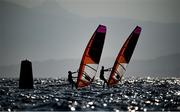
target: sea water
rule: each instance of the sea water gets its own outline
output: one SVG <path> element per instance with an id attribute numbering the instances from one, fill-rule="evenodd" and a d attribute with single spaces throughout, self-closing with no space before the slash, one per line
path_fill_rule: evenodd
<path id="1" fill-rule="evenodd" d="M 73 90 L 66 80 L 58 79 L 34 79 L 34 89 L 18 89 L 18 79 L 14 79 L 2 78 L 0 80 L 0 111 L 180 111 L 180 78 L 153 78 L 147 77 L 149 78 L 129 78 L 125 79 L 119 84 L 117 86 L 111 87 L 102 88 L 102 82 L 96 81 L 89 87 L 78 90 L 74 89 Z"/>

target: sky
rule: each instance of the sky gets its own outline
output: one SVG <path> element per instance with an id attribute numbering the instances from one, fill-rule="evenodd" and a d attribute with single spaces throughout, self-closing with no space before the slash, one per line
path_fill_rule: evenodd
<path id="1" fill-rule="evenodd" d="M 139 20 L 146 21 L 165 22 L 176 23 L 176 22 L 180 23 L 180 19 L 179 8 L 180 1 L 178 0 L 170 0 L 172 1 L 166 0 L 51 0 L 57 2 L 59 6 L 70 12 L 78 15 L 83 17 L 92 18 L 106 17 L 111 18 L 115 17 L 122 18 L 136 19 Z M 12 2 L 25 7 L 32 8 L 37 7 L 50 0 L 27 0 L 26 1 L 22 0 L 5 0 L 11 2 Z"/>
<path id="2" fill-rule="evenodd" d="M 115 58 L 124 42 L 129 35 L 137 25 L 142 26 L 142 32 L 134 53 L 133 59 L 143 60 L 147 60 L 166 55 L 180 53 L 180 46 L 179 48 L 180 36 L 179 32 L 180 30 L 180 13 L 179 0 L 0 0 L 0 47 L 0 52 L 1 56 L 0 61 L 0 66 L 15 64 L 20 63 L 20 60 L 27 58 L 33 61 L 57 60 L 70 59 L 80 59 L 89 40 L 95 30 L 99 24 L 103 24 L 107 26 L 107 33 L 102 58 L 112 57 Z"/>

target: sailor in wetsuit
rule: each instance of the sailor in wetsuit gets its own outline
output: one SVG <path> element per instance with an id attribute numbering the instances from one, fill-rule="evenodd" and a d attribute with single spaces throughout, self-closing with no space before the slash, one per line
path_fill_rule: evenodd
<path id="1" fill-rule="evenodd" d="M 68 71 L 68 80 L 71 85 L 72 85 L 72 90 L 75 85 L 75 81 L 74 83 L 73 78 L 77 78 L 75 77 L 74 77 L 71 75 L 78 72 L 74 72 Z"/>
<path id="2" fill-rule="evenodd" d="M 104 89 L 105 87 L 105 83 L 107 83 L 107 81 L 104 76 L 104 72 L 106 71 L 110 71 L 111 69 L 112 68 L 104 69 L 104 66 L 102 66 L 100 73 L 100 79 L 104 81 L 103 86 Z"/>

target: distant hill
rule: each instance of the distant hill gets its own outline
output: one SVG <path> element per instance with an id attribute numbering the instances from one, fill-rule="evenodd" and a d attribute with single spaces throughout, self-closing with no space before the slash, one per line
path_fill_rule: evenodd
<path id="1" fill-rule="evenodd" d="M 169 76 L 180 77 L 180 64 L 179 62 L 180 54 L 173 54 L 171 55 L 158 57 L 158 58 L 150 60 L 132 60 L 129 65 L 128 68 L 128 69 L 127 73 L 131 74 L 135 74 L 134 73 L 141 75 L 140 76 L 144 75 L 142 76 L 146 76 L 148 75 L 156 77 L 157 75 L 157 77 L 162 76 L 166 76 L 164 77 Z"/>
<path id="2" fill-rule="evenodd" d="M 180 65 L 179 60 L 180 54 L 172 54 L 174 55 L 162 56 L 155 59 L 149 60 L 131 60 L 130 64 L 128 66 L 127 71 L 125 76 L 142 76 L 165 77 L 179 77 L 180 75 Z M 49 60 L 41 62 L 32 62 L 33 67 L 33 71 L 34 77 L 40 77 L 45 78 L 49 77 L 58 78 L 64 77 L 63 78 L 67 77 L 67 74 L 68 70 L 76 71 L 77 70 L 79 66 L 80 60 L 76 59 L 68 59 L 66 60 Z M 0 76 L 3 77 L 19 77 L 20 68 L 20 64 L 16 65 L 6 66 L 1 66 L 0 69 Z M 104 58 L 106 59 L 102 59 L 101 62 L 105 67 L 109 67 L 113 65 L 114 61 L 114 59 L 112 58 Z"/>

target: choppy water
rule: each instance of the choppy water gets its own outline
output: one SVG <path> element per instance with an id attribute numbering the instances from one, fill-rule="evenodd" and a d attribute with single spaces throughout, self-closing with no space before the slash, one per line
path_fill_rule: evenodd
<path id="1" fill-rule="evenodd" d="M 111 88 L 106 88 L 103 90 L 100 82 L 96 82 L 96 83 L 92 85 L 91 90 L 89 88 L 78 90 L 72 90 L 70 84 L 69 86 L 67 82 L 60 79 L 34 79 L 34 89 L 28 90 L 18 89 L 18 79 L 6 79 L 2 78 L 4 79 L 0 79 L 0 111 L 11 111 L 15 110 L 20 111 L 37 111 L 35 110 L 41 111 L 45 110 L 48 111 L 50 110 L 55 111 L 63 110 L 67 111 L 71 110 L 94 111 L 101 110 L 112 111 L 121 110 L 129 111 L 133 110 L 142 111 L 170 111 L 168 110 L 175 111 L 180 111 L 180 78 L 168 78 L 164 79 L 152 78 L 146 78 L 126 79 L 120 84 L 115 87 Z"/>

